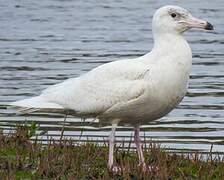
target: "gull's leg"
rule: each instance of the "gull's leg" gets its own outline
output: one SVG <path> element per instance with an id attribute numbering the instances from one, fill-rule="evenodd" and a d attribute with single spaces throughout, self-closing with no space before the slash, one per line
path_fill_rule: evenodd
<path id="1" fill-rule="evenodd" d="M 156 171 L 159 169 L 156 167 L 152 166 L 148 166 L 146 165 L 144 157 L 143 152 L 141 141 L 139 134 L 140 130 L 139 126 L 138 126 L 134 128 L 134 141 L 136 145 L 137 149 L 138 156 L 139 160 L 139 166 L 142 168 L 143 172 L 149 171 L 148 172 Z"/>
<path id="2" fill-rule="evenodd" d="M 109 170 L 113 170 L 113 158 L 114 160 L 113 155 L 114 150 L 115 138 L 115 134 L 116 126 L 117 126 L 116 124 L 112 124 L 112 128 L 111 133 L 109 137 L 109 153 L 108 164 L 108 168 Z"/>
<path id="3" fill-rule="evenodd" d="M 144 169 L 145 167 L 145 161 L 142 148 L 141 140 L 139 134 L 140 130 L 139 126 L 138 126 L 134 128 L 134 141 L 136 145 L 138 155 L 139 161 L 139 165 L 143 167 Z"/>

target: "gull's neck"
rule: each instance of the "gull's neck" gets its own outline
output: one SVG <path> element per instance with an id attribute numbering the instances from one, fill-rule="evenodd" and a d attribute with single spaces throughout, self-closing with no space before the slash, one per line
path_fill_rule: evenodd
<path id="1" fill-rule="evenodd" d="M 189 48 L 189 46 L 187 42 L 183 36 L 182 34 L 174 33 L 154 33 L 154 45 L 153 50 L 160 51 L 169 51 L 176 50 L 182 48 Z"/>
<path id="2" fill-rule="evenodd" d="M 158 60 L 162 60 L 165 58 L 162 58 L 163 56 L 168 57 L 168 55 L 170 60 L 171 58 L 171 61 L 179 63 L 180 62 L 189 64 L 189 66 L 191 65 L 192 55 L 191 49 L 189 45 L 185 39 L 181 34 L 163 33 L 157 33 L 159 34 L 154 34 L 154 45 L 152 50 L 148 53 L 141 57 L 139 58 L 144 62 L 148 64 L 148 63 L 157 62 Z"/>

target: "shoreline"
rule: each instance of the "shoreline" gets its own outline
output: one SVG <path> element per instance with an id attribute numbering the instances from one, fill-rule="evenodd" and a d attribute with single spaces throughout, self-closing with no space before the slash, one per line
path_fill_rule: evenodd
<path id="1" fill-rule="evenodd" d="M 106 143 L 100 147 L 97 143 L 89 143 L 87 142 L 78 146 L 71 140 L 61 138 L 61 141 L 49 140 L 49 143 L 44 145 L 41 141 L 30 140 L 31 136 L 34 136 L 35 130 L 32 126 L 24 125 L 18 125 L 14 133 L 5 135 L 1 129 L 0 138 L 0 176 L 4 179 L 44 179 L 48 178 L 61 179 L 70 179 L 72 178 L 79 179 L 149 179 L 207 179 L 224 178 L 224 158 L 220 155 L 213 156 L 211 146 L 211 152 L 206 155 L 200 152 L 184 153 L 170 153 L 166 151 L 157 144 L 151 143 L 148 148 L 144 148 L 144 154 L 147 164 L 157 169 L 149 172 L 142 172 L 140 167 L 138 165 L 137 153 L 132 150 L 122 151 L 120 146 L 115 148 L 115 163 L 123 169 L 117 173 L 111 173 L 107 168 L 107 160 L 108 148 Z M 203 156 L 207 156 L 206 160 Z"/>

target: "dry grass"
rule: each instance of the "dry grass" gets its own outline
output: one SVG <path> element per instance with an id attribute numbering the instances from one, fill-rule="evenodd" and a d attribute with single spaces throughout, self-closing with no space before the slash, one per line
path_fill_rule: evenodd
<path id="1" fill-rule="evenodd" d="M 145 156 L 148 164 L 159 168 L 153 172 L 143 173 L 137 165 L 138 160 L 136 153 L 129 150 L 125 151 L 119 148 L 116 148 L 115 155 L 116 163 L 124 169 L 122 172 L 115 174 L 109 172 L 106 165 L 107 161 L 108 149 L 107 144 L 100 146 L 96 144 L 88 143 L 79 146 L 75 145 L 76 143 L 70 140 L 61 140 L 59 143 L 52 140 L 46 145 L 41 144 L 41 142 L 35 141 L 31 142 L 29 139 L 33 134 L 32 129 L 28 126 L 18 126 L 14 134 L 8 135 L 4 135 L 1 131 L 0 136 L 0 176 L 4 179 L 70 179 L 224 179 L 224 162 L 223 158 L 219 157 L 212 159 L 208 153 L 207 160 L 202 160 L 202 155 L 197 153 L 188 154 L 182 155 L 170 154 L 154 144 L 150 144 L 150 148 L 145 149 Z"/>

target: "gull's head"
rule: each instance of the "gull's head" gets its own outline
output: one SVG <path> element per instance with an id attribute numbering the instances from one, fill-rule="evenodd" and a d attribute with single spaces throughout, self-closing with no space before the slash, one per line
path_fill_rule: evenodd
<path id="1" fill-rule="evenodd" d="M 170 6 L 165 6 L 158 9 L 155 13 L 153 17 L 153 31 L 157 33 L 173 33 L 180 34 L 191 28 L 200 28 L 208 30 L 213 30 L 213 26 L 208 22 L 204 20 L 199 19 L 192 16 L 190 12 L 183 8 L 177 6 L 173 6 L 169 5 Z"/>

